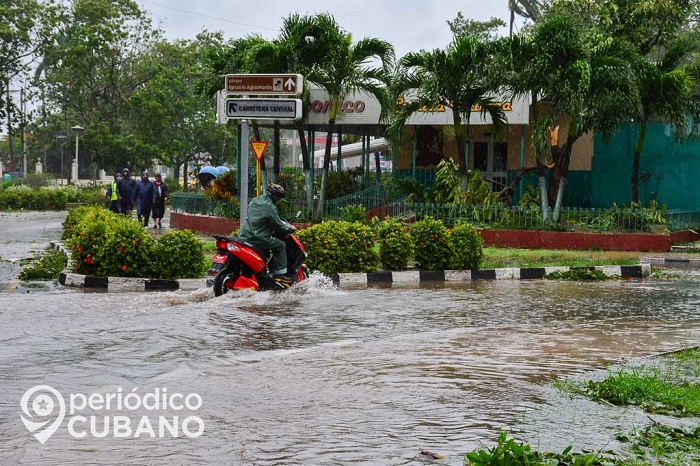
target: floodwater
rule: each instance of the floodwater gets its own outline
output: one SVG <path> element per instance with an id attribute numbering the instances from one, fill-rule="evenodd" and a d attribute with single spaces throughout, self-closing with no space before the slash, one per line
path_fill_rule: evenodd
<path id="1" fill-rule="evenodd" d="M 529 281 L 474 282 L 469 284 L 338 290 L 315 274 L 306 285 L 282 294 L 246 293 L 212 297 L 208 290 L 155 293 L 88 293 L 56 287 L 30 293 L 0 292 L 0 464 L 239 464 L 243 465 L 462 464 L 463 454 L 483 444 L 492 446 L 501 429 L 541 450 L 561 451 L 568 445 L 581 449 L 622 449 L 613 434 L 643 427 L 651 421 L 635 409 L 618 410 L 562 395 L 551 386 L 557 380 L 605 376 L 607 366 L 700 344 L 700 288 L 697 281 L 612 281 L 600 283 Z M 42 445 L 23 424 L 22 396 L 37 385 L 51 386 L 68 403 L 72 394 L 94 395 L 167 392 L 198 395 L 202 405 L 178 410 L 107 410 L 99 405 L 66 413 L 53 435 Z M 160 434 L 155 422 L 175 417 L 198 416 L 204 428 L 190 424 L 197 436 Z M 105 416 L 130 418 L 130 436 L 108 422 L 104 437 L 93 435 L 87 420 L 74 422 L 83 438 L 75 438 L 67 426 L 78 415 L 97 419 L 97 434 L 103 431 Z M 30 401 L 27 413 L 35 420 L 54 422 L 58 409 L 38 418 Z M 154 424 L 154 438 L 146 431 L 133 435 L 144 416 Z M 445 456 L 433 462 L 418 452 L 423 449 Z"/>

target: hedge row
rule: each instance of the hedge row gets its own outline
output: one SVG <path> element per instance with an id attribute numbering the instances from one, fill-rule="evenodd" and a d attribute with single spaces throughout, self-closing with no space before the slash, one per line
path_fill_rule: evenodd
<path id="1" fill-rule="evenodd" d="M 419 270 L 441 270 L 445 269 L 464 270 L 477 270 L 483 261 L 483 241 L 478 232 L 470 225 L 461 223 L 449 231 L 441 221 L 431 218 L 427 218 L 415 223 L 410 228 L 391 218 L 371 226 L 361 222 L 335 221 L 327 221 L 297 232 L 299 239 L 305 244 L 308 255 L 306 263 L 309 268 L 325 273 L 370 272 L 376 271 L 379 266 L 387 270 L 399 270 L 407 268 L 412 261 Z"/>
<path id="2" fill-rule="evenodd" d="M 167 279 L 202 277 L 203 272 L 203 245 L 190 230 L 170 231 L 155 239 L 148 233 L 140 222 L 98 207 L 79 207 L 70 210 L 64 224 L 63 240 L 70 246 L 74 272 L 87 275 L 118 277 L 162 278 Z"/>
<path id="3" fill-rule="evenodd" d="M 1 211 L 26 209 L 24 210 L 66 210 L 67 206 L 72 203 L 91 205 L 103 205 L 105 201 L 104 191 L 100 188 L 81 188 L 76 190 L 74 187 L 63 187 L 51 188 L 43 187 L 31 188 L 27 186 L 21 185 L 0 189 L 0 209 Z"/>

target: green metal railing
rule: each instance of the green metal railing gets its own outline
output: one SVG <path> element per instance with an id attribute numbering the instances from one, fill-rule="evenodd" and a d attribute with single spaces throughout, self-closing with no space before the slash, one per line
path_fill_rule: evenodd
<path id="1" fill-rule="evenodd" d="M 385 187 L 381 184 L 377 184 L 371 187 L 348 195 L 333 199 L 325 202 L 324 215 L 325 218 L 340 218 L 342 213 L 341 209 L 355 205 L 362 205 L 367 211 L 387 204 L 387 192 Z"/>
<path id="2" fill-rule="evenodd" d="M 325 202 L 323 219 L 336 219 L 341 217 L 342 209 L 354 205 L 362 205 L 366 211 L 381 207 L 386 215 L 410 221 L 416 221 L 429 217 L 441 220 L 449 227 L 458 222 L 465 222 L 484 228 L 531 230 L 551 230 L 593 232 L 650 232 L 673 231 L 697 228 L 700 224 L 700 211 L 668 211 L 640 208 L 636 209 L 622 208 L 601 209 L 563 208 L 559 221 L 553 222 L 551 209 L 548 222 L 544 220 L 541 209 L 536 207 L 507 207 L 499 205 L 492 206 L 415 203 L 409 203 L 404 200 L 388 202 L 386 189 L 381 185 Z M 237 200 L 230 202 L 216 201 L 198 193 L 174 193 L 171 197 L 173 211 L 238 218 L 239 208 Z M 296 218 L 296 212 L 301 211 L 300 220 L 309 221 L 314 217 L 309 213 L 306 198 L 289 197 L 279 205 L 280 217 L 288 219 Z M 316 208 L 317 200 L 313 199 L 312 209 Z"/>

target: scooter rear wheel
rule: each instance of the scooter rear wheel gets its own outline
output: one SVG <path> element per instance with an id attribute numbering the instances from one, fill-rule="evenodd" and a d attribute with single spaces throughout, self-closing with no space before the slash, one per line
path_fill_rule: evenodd
<path id="1" fill-rule="evenodd" d="M 215 275 L 213 287 L 215 296 L 220 296 L 227 293 L 230 288 L 226 285 L 230 282 L 235 283 L 238 277 L 237 274 L 233 273 L 227 269 L 223 269 Z"/>

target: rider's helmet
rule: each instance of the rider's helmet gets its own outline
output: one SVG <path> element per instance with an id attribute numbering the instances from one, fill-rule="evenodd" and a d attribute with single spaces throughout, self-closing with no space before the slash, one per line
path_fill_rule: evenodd
<path id="1" fill-rule="evenodd" d="M 268 186 L 267 191 L 268 195 L 272 198 L 273 202 L 275 203 L 284 198 L 285 194 L 284 188 L 278 184 L 272 183 Z"/>
<path id="2" fill-rule="evenodd" d="M 127 175 L 129 174 L 129 169 L 127 168 L 123 168 L 121 173 Z"/>

